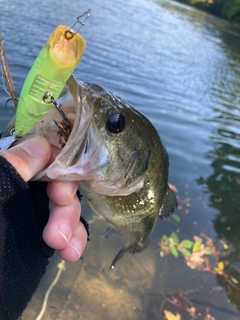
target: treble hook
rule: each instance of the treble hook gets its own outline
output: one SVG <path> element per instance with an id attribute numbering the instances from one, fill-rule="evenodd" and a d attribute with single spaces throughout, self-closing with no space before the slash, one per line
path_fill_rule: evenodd
<path id="1" fill-rule="evenodd" d="M 81 15 L 77 17 L 77 21 L 73 24 L 71 28 L 65 31 L 65 39 L 68 40 L 72 39 L 77 32 L 81 29 L 81 27 L 85 25 L 85 22 L 90 15 L 91 11 L 91 9 L 89 9 L 86 11 Z M 76 24 L 80 24 L 80 26 L 79 28 L 76 33 L 73 29 L 74 28 Z M 79 19 L 83 17 L 85 16 L 85 19 L 82 21 Z"/>
<path id="2" fill-rule="evenodd" d="M 63 126 L 55 120 L 53 118 L 53 120 L 57 127 L 61 130 L 66 134 L 67 134 L 67 133 Z"/>
<path id="3" fill-rule="evenodd" d="M 7 107 L 9 102 L 12 101 L 12 98 L 10 98 L 5 102 L 4 109 L 4 111 Z"/>
<path id="4" fill-rule="evenodd" d="M 56 100 L 54 98 L 51 93 L 47 91 L 43 97 L 43 102 L 47 104 L 51 104 L 52 103 L 56 108 L 62 117 L 64 121 L 69 123 L 72 127 L 72 124 L 68 118 L 66 116 L 61 108 L 61 105 L 57 104 Z M 49 99 L 50 97 L 50 101 Z"/>

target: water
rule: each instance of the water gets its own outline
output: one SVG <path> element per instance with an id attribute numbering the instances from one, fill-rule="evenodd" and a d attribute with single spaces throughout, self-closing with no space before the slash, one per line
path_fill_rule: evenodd
<path id="1" fill-rule="evenodd" d="M 181 292 L 200 313 L 199 319 L 203 319 L 208 312 L 217 319 L 239 319 L 240 301 L 240 285 L 229 285 L 230 276 L 240 282 L 240 252 L 239 248 L 240 228 L 240 150 L 239 94 L 240 78 L 240 32 L 223 21 L 187 7 L 169 1 L 131 0 L 126 3 L 122 0 L 113 3 L 109 0 L 97 1 L 61 1 L 0 1 L 0 19 L 9 63 L 18 94 L 28 71 L 52 30 L 59 24 L 72 24 L 76 16 L 86 10 L 90 4 L 92 14 L 81 31 L 87 42 L 87 48 L 82 61 L 74 74 L 82 80 L 97 83 L 119 95 L 145 114 L 157 128 L 168 151 L 170 160 L 170 182 L 178 188 L 179 208 L 177 212 L 182 219 L 179 225 L 159 220 L 151 238 L 151 244 L 143 253 L 133 256 L 125 256 L 112 273 L 107 269 L 117 251 L 125 242 L 123 237 L 117 236 L 105 241 L 98 238 L 106 229 L 106 222 L 96 219 L 84 201 L 83 206 L 84 216 L 91 220 L 92 239 L 88 244 L 83 260 L 75 264 L 68 264 L 51 294 L 43 319 L 127 319 L 148 320 L 163 319 L 163 309 L 181 313 L 182 319 L 190 319 L 188 312 L 169 303 L 166 298 L 172 298 L 173 293 Z M 225 268 L 228 278 L 188 268 L 181 256 L 177 259 L 171 256 L 160 258 L 157 243 L 163 234 L 169 235 L 179 227 L 179 239 L 189 239 L 203 232 L 217 243 L 223 238 L 229 248 L 220 258 L 229 263 Z M 54 257 L 46 275 L 22 319 L 35 319 L 40 311 L 44 295 L 57 273 L 58 258 Z M 14 112 L 12 107 L 0 111 L 0 126 L 2 130 Z M 0 104 L 4 105 L 7 97 L 1 90 Z"/>

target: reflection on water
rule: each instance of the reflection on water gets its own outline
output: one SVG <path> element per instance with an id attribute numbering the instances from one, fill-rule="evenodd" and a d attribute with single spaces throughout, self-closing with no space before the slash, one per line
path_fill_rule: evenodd
<path id="1" fill-rule="evenodd" d="M 224 287 L 229 298 L 237 307 L 240 311 L 240 248 L 239 244 L 240 236 L 240 198 L 239 194 L 240 188 L 240 156 L 239 141 L 240 137 L 239 133 L 240 125 L 239 120 L 228 106 L 221 113 L 220 117 L 212 119 L 215 126 L 214 134 L 211 138 L 212 142 L 213 150 L 208 153 L 208 157 L 211 159 L 213 172 L 207 179 L 199 179 L 198 182 L 207 186 L 207 189 L 210 195 L 210 206 L 216 208 L 218 212 L 214 218 L 213 225 L 219 239 L 225 239 L 229 248 L 221 258 L 227 265 L 225 270 L 229 276 L 237 280 L 234 284 L 225 280 L 221 277 L 217 278 L 219 285 Z M 234 107 L 234 111 L 239 113 L 239 109 Z"/>
<path id="2" fill-rule="evenodd" d="M 82 210 L 84 217 L 91 221 L 91 240 L 88 244 L 82 260 L 75 264 L 66 264 L 66 268 L 50 295 L 43 319 L 88 319 L 125 319 L 148 320 L 163 319 L 163 309 L 171 310 L 175 314 L 179 312 L 184 320 L 190 318 L 186 308 L 192 305 L 199 311 L 199 319 L 204 319 L 208 311 L 216 320 L 239 319 L 240 293 L 240 260 L 239 242 L 240 232 L 239 189 L 240 181 L 239 150 L 240 124 L 239 120 L 240 38 L 236 29 L 223 21 L 170 1 L 129 0 L 127 6 L 123 0 L 113 3 L 109 0 L 90 2 L 93 11 L 82 32 L 87 41 L 87 48 L 82 61 L 75 73 L 81 80 L 98 83 L 119 95 L 145 114 L 157 128 L 168 151 L 170 160 L 170 182 L 178 188 L 180 224 L 176 225 L 171 221 L 159 221 L 152 235 L 150 246 L 140 255 L 126 255 L 112 272 L 108 268 L 115 254 L 126 242 L 121 234 L 104 241 L 101 237 L 107 227 L 106 223 L 94 216 L 84 201 Z M 83 12 L 90 4 L 85 1 L 72 0 L 69 6 L 66 1 L 43 0 L 41 4 L 31 0 L 27 2 L 0 0 L 2 29 L 11 70 L 18 94 L 29 69 L 44 43 L 57 24 L 71 24 L 78 11 Z M 226 261 L 225 270 L 236 282 L 231 284 L 222 277 L 188 268 L 181 257 L 177 259 L 172 256 L 160 258 L 157 243 L 163 234 L 169 235 L 178 229 L 180 239 L 189 239 L 203 232 L 217 242 L 224 239 L 229 247 L 220 259 Z M 35 319 L 40 311 L 45 293 L 57 274 L 59 260 L 56 255 L 52 261 L 47 273 L 32 301 L 24 314 L 23 319 Z M 9 106 L 6 110 L 0 109 L 0 125 L 2 130 L 15 111 Z M 186 298 L 183 309 L 169 302 L 170 297 L 181 294 Z M 7 96 L 0 90 L 0 104 L 4 106 Z"/>

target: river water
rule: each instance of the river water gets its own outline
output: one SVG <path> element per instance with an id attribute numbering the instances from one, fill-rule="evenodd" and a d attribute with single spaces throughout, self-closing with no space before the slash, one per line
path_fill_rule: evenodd
<path id="1" fill-rule="evenodd" d="M 105 222 L 97 218 L 83 200 L 83 214 L 90 221 L 92 238 L 88 244 L 82 260 L 74 264 L 67 264 L 50 296 L 42 319 L 70 319 L 99 320 L 126 319 L 147 320 L 164 319 L 163 310 L 179 313 L 182 319 L 191 319 L 186 308 L 192 306 L 197 310 L 198 319 L 204 319 L 208 313 L 217 320 L 239 319 L 240 303 L 240 196 L 240 121 L 240 32 L 223 21 L 174 2 L 161 0 L 97 1 L 66 1 L 44 0 L 40 1 L 0 0 L 0 21 L 9 64 L 18 94 L 29 69 L 52 30 L 59 24 L 73 25 L 75 17 L 91 6 L 92 14 L 81 31 L 87 42 L 87 47 L 82 62 L 74 74 L 82 80 L 100 84 L 123 98 L 147 116 L 156 127 L 169 153 L 170 165 L 169 182 L 177 188 L 179 207 L 176 212 L 181 219 L 179 224 L 170 221 L 159 221 L 152 235 L 150 245 L 142 254 L 125 256 L 113 271 L 109 271 L 109 265 L 117 251 L 126 241 L 120 234 L 106 241 L 100 238 L 107 226 Z M 171 255 L 161 258 L 157 244 L 164 233 L 168 236 L 176 230 L 180 239 L 192 239 L 194 235 L 210 237 L 217 246 L 224 244 L 225 248 L 219 259 L 225 261 L 225 277 L 210 272 L 194 270 L 186 266 L 183 257 L 176 258 Z M 36 319 L 41 309 L 45 293 L 58 272 L 59 258 L 55 255 L 36 294 L 23 315 L 23 319 Z M 2 129 L 15 112 L 10 105 L 6 110 L 0 108 L 0 125 Z M 183 309 L 169 302 L 174 298 L 185 303 Z M 7 97 L 2 89 L 0 95 L 0 105 L 4 106 Z"/>

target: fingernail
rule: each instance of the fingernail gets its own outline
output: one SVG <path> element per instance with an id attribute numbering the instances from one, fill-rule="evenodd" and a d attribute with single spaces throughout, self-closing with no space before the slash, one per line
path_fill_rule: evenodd
<path id="1" fill-rule="evenodd" d="M 42 158 L 44 156 L 49 152 L 49 145 L 46 139 L 40 136 L 36 136 L 27 140 L 20 144 L 21 148 L 27 152 L 30 156 L 36 159 Z"/>
<path id="2" fill-rule="evenodd" d="M 64 239 L 66 242 L 67 243 L 69 242 L 71 235 L 71 226 L 68 224 L 64 222 L 63 222 L 58 225 L 57 229 L 59 233 Z"/>
<path id="3" fill-rule="evenodd" d="M 81 242 L 77 239 L 73 239 L 70 244 L 71 247 L 76 251 L 78 255 L 78 258 L 79 260 L 82 254 L 83 250 Z"/>

